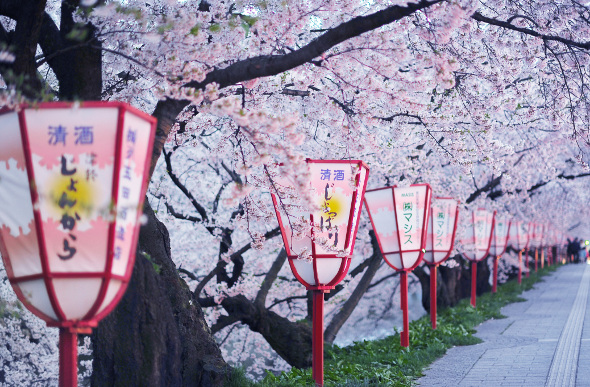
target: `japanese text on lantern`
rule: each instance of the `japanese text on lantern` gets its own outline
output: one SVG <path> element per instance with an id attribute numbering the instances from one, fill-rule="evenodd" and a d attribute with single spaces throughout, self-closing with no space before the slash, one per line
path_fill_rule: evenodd
<path id="1" fill-rule="evenodd" d="M 118 218 L 124 221 L 127 219 L 129 206 L 124 205 L 130 198 L 132 184 L 134 183 L 132 162 L 134 156 L 137 139 L 137 130 L 129 128 L 124 139 L 124 144 L 123 146 L 125 150 L 124 155 L 121 184 L 121 195 L 123 202 L 118 211 Z M 124 222 L 120 223 L 115 230 L 115 236 L 114 259 L 119 260 L 123 252 L 123 245 L 127 237 Z"/>
<path id="2" fill-rule="evenodd" d="M 57 204 L 63 212 L 60 221 L 61 226 L 68 236 L 63 239 L 63 252 L 56 255 L 62 260 L 69 260 L 75 256 L 77 252 L 77 248 L 75 246 L 77 238 L 76 233 L 76 224 L 80 219 L 79 210 L 80 206 L 77 196 L 80 181 L 77 174 L 77 169 L 73 164 L 73 160 L 69 163 L 65 153 L 60 156 L 60 174 L 65 182 L 57 193 L 58 199 Z M 61 125 L 51 126 L 48 126 L 48 145 L 57 146 L 57 144 L 68 145 L 68 137 L 69 133 L 67 127 Z M 72 145 L 76 146 L 93 144 L 94 135 L 92 126 L 75 126 L 73 131 L 74 141 Z"/>
<path id="3" fill-rule="evenodd" d="M 341 170 L 321 169 L 321 180 L 334 181 L 343 181 L 344 179 L 344 170 Z"/>
<path id="4" fill-rule="evenodd" d="M 333 224 L 338 214 L 339 202 L 338 204 L 333 191 L 334 189 L 334 183 L 330 184 L 329 182 L 344 181 L 345 177 L 345 171 L 342 169 L 327 169 L 320 169 L 320 181 L 326 181 L 326 185 L 324 187 L 324 194 L 322 206 L 322 213 L 320 217 L 320 228 L 323 232 L 325 228 L 328 232 L 328 240 L 332 242 L 334 247 L 338 245 L 339 237 L 339 230 L 337 224 Z"/>
<path id="5" fill-rule="evenodd" d="M 436 238 L 436 243 L 435 247 L 442 247 L 443 238 L 444 230 L 443 230 L 445 223 L 445 214 L 442 210 L 437 213 L 437 220 L 435 223 L 437 226 L 435 240 Z"/>
<path id="6" fill-rule="evenodd" d="M 333 246 L 337 246 L 338 242 L 338 227 L 332 225 L 332 221 L 339 215 L 334 209 L 334 203 L 332 203 L 333 195 L 329 196 L 330 183 L 326 183 L 324 193 L 324 200 L 322 206 L 322 214 L 320 218 L 320 227 L 323 232 L 325 226 L 328 232 L 328 239 L 331 240 L 334 238 Z"/>
<path id="7" fill-rule="evenodd" d="M 61 175 L 65 177 L 69 178 L 69 183 L 63 191 L 58 202 L 58 206 L 63 210 L 65 210 L 60 221 L 63 229 L 69 231 L 69 239 L 64 237 L 63 245 L 64 254 L 58 254 L 58 257 L 63 260 L 68 260 L 74 257 L 77 251 L 77 249 L 73 246 L 77 238 L 75 232 L 76 221 L 81 219 L 75 208 L 77 203 L 77 199 L 72 199 L 70 195 L 74 195 L 77 190 L 76 186 L 79 181 L 73 177 L 78 169 L 74 168 L 68 169 L 67 160 L 63 154 L 61 157 Z M 71 209 L 71 213 L 67 212 Z"/>
<path id="8" fill-rule="evenodd" d="M 73 161 L 69 163 L 64 153 L 60 158 L 60 174 L 66 183 L 57 194 L 59 198 L 57 204 L 63 212 L 60 221 L 63 230 L 69 234 L 63 241 L 63 252 L 56 255 L 62 260 L 66 261 L 73 258 L 77 254 L 76 243 L 76 222 L 80 220 L 79 208 L 77 196 L 79 180 L 76 174 L 77 168 L 73 165 Z M 60 125 L 53 126 L 49 125 L 47 132 L 49 145 L 55 146 L 60 143 L 64 146 L 68 144 L 68 131 L 67 127 Z M 94 139 L 93 126 L 74 126 L 74 146 L 85 145 L 92 145 Z"/>
<path id="9" fill-rule="evenodd" d="M 410 221 L 412 217 L 413 203 L 411 202 L 403 202 L 402 207 L 403 218 L 405 219 L 403 226 L 404 240 L 403 244 L 412 243 L 412 225 Z"/>
<path id="10" fill-rule="evenodd" d="M 487 230 L 489 233 L 488 224 L 487 213 L 484 211 L 476 211 L 474 215 L 474 231 L 475 247 L 478 249 L 486 249 L 488 245 L 489 239 L 488 235 L 485 234 Z"/>
<path id="11" fill-rule="evenodd" d="M 94 140 L 93 126 L 74 126 L 74 145 L 92 145 Z M 48 129 L 49 140 L 48 141 L 49 145 L 55 146 L 60 143 L 64 145 L 64 146 L 68 145 L 67 140 L 68 134 L 68 130 L 65 126 L 61 125 L 55 126 L 49 126 Z"/>

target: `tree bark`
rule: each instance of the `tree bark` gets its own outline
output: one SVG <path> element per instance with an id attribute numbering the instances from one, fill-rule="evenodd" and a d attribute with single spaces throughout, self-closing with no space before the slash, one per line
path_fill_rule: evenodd
<path id="1" fill-rule="evenodd" d="M 94 354 L 92 384 L 98 386 L 209 386 L 222 385 L 228 368 L 206 323 L 200 306 L 192 301 L 192 296 L 184 281 L 180 278 L 171 259 L 168 235 L 165 226 L 158 221 L 148 204 L 143 209 L 149 221 L 141 230 L 134 272 L 126 293 L 116 309 L 99 324 L 92 337 Z M 20 2 L 12 1 L 0 4 L 0 11 L 16 17 L 18 30 L 12 43 L 23 41 L 25 36 L 30 40 L 20 45 L 14 70 L 31 78 L 36 71 L 33 53 L 38 39 L 46 59 L 58 78 L 60 99 L 71 100 L 78 98 L 85 100 L 100 100 L 102 89 L 102 60 L 99 42 L 94 39 L 94 26 L 84 25 L 87 35 L 79 41 L 70 41 L 67 36 L 76 27 L 72 15 L 76 8 L 76 2 L 68 0 L 62 3 L 62 17 L 59 28 L 48 15 L 40 11 L 31 11 L 33 5 L 41 7 L 43 2 Z M 42 87 L 40 83 L 31 83 L 37 90 L 30 95 L 38 95 Z M 165 124 L 171 125 L 169 121 L 163 120 Z M 157 160 L 159 154 L 152 157 Z"/>
<path id="2" fill-rule="evenodd" d="M 142 225 L 133 276 L 125 295 L 115 310 L 101 322 L 92 337 L 94 356 L 92 386 L 221 386 L 228 369 L 205 321 L 201 307 L 192 300 L 192 295 L 185 282 L 181 279 L 171 258 L 168 232 L 163 224 L 157 220 L 151 208 L 146 204 L 143 209 L 148 218 L 147 225 Z"/>
<path id="3" fill-rule="evenodd" d="M 437 308 L 451 307 L 457 304 L 460 300 L 471 296 L 471 270 L 470 265 L 459 255 L 452 257 L 461 265 L 451 268 L 442 265 L 438 267 L 437 288 Z M 486 259 L 477 263 L 477 279 L 476 294 L 481 295 L 486 292 L 490 291 L 491 287 L 489 283 L 490 272 Z M 424 266 L 418 266 L 413 272 L 418 278 L 420 282 L 422 291 L 422 304 L 426 311 L 430 312 L 430 277 L 424 269 Z"/>

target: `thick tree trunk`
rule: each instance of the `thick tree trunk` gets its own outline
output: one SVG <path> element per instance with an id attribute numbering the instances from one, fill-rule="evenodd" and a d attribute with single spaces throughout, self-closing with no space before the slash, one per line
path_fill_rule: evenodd
<path id="1" fill-rule="evenodd" d="M 200 306 L 192 301 L 192 296 L 186 284 L 179 276 L 170 256 L 169 236 L 165 226 L 157 220 L 150 206 L 146 205 L 144 210 L 149 222 L 141 228 L 139 244 L 133 276 L 125 295 L 113 313 L 101 322 L 92 337 L 94 356 L 92 386 L 221 386 L 228 369 L 206 323 Z"/>
<path id="2" fill-rule="evenodd" d="M 461 299 L 470 297 L 471 293 L 471 269 L 469 264 L 459 256 L 455 256 L 454 259 L 461 264 L 457 267 L 451 268 L 444 266 L 439 266 L 437 272 L 437 307 L 450 307 L 456 305 Z M 477 285 L 476 290 L 477 296 L 489 291 L 491 287 L 489 283 L 490 271 L 487 262 L 487 258 L 477 263 Z M 422 304 L 426 311 L 430 312 L 430 277 L 424 269 L 424 266 L 420 266 L 412 272 L 418 277 L 422 290 Z"/>

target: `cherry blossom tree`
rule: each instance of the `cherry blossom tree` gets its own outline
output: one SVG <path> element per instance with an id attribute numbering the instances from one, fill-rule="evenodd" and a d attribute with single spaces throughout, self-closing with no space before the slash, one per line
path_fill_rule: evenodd
<path id="1" fill-rule="evenodd" d="M 309 296 L 290 275 L 268 192 L 285 195 L 288 187 L 279 185 L 279 176 L 290 180 L 303 205 L 308 201 L 302 188 L 308 183 L 304 158 L 361 159 L 371 165 L 369 187 L 428 182 L 437 195 L 460 199 L 464 213 L 480 206 L 524 220 L 544 222 L 559 230 L 579 233 L 587 229 L 589 117 L 587 93 L 590 42 L 588 36 L 590 8 L 579 2 L 485 0 L 364 2 L 315 0 L 305 2 L 130 0 L 119 3 L 105 0 L 5 0 L 0 3 L 0 74 L 2 81 L 1 105 L 12 107 L 25 100 L 119 99 L 131 103 L 159 118 L 157 136 L 152 158 L 152 178 L 145 210 L 149 221 L 142 229 L 133 281 L 119 308 L 102 323 L 93 337 L 93 383 L 219 385 L 228 369 L 224 358 L 241 360 L 236 343 L 256 331 L 252 344 L 268 351 L 268 345 L 292 366 L 307 366 L 310 360 Z M 385 272 L 366 218 L 361 223 L 353 266 L 342 287 L 330 293 L 326 339 L 332 342 L 365 294 L 375 303 L 392 305 L 392 273 Z M 464 264 L 455 258 L 448 263 L 449 277 L 440 283 L 453 293 Z M 428 270 L 420 267 L 416 273 L 422 284 Z M 450 305 L 462 295 L 447 298 Z"/>

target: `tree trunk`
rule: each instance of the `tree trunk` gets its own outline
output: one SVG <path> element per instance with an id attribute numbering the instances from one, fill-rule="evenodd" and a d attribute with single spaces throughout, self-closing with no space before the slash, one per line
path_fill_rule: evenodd
<path id="1" fill-rule="evenodd" d="M 451 257 L 461 264 L 452 268 L 447 267 L 442 265 L 438 267 L 437 288 L 437 308 L 450 307 L 456 305 L 460 300 L 471 296 L 471 269 L 470 264 L 459 256 Z M 487 258 L 477 263 L 477 282 L 476 291 L 477 295 L 481 295 L 486 292 L 490 291 L 491 287 L 489 283 L 490 271 L 487 262 Z M 418 278 L 420 282 L 422 290 L 422 304 L 426 311 L 430 312 L 430 277 L 424 269 L 424 266 L 419 266 L 413 272 Z"/>
<path id="2" fill-rule="evenodd" d="M 94 354 L 92 386 L 221 386 L 228 369 L 205 321 L 201 307 L 192 301 L 192 296 L 185 282 L 181 279 L 171 258 L 168 231 L 157 219 L 147 203 L 143 209 L 149 220 L 141 229 L 135 267 L 127 292 L 115 310 L 101 322 L 92 337 Z"/>

